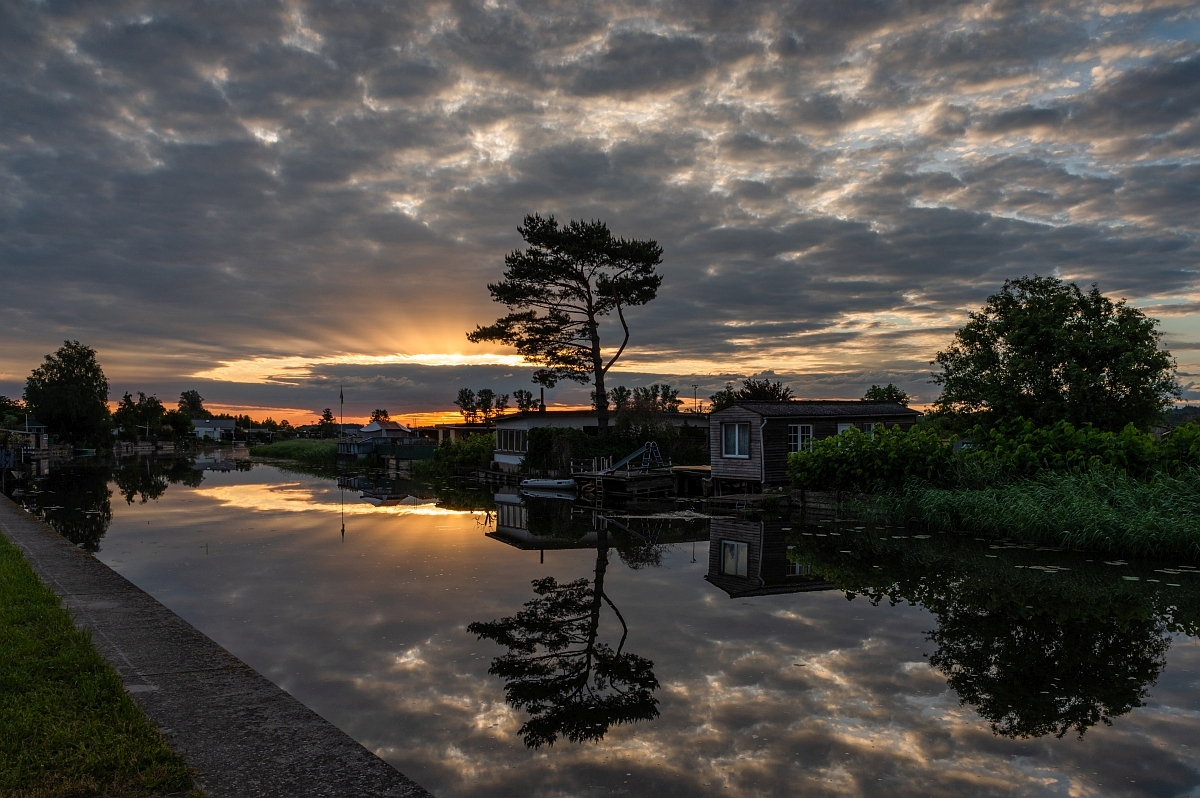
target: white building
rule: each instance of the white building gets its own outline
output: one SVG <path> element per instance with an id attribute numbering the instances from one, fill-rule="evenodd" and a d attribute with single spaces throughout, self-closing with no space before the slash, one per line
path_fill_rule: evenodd
<path id="1" fill-rule="evenodd" d="M 216 440 L 233 440 L 236 423 L 234 419 L 193 419 L 192 423 L 197 438 Z"/>

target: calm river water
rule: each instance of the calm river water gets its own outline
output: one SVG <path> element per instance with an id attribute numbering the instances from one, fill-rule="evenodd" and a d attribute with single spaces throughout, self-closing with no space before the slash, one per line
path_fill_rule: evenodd
<path id="1" fill-rule="evenodd" d="M 372 491 L 259 463 L 225 471 L 184 460 L 164 463 L 141 460 L 117 469 L 74 467 L 53 471 L 34 500 L 57 527 L 236 655 L 438 796 L 1150 795 L 1200 796 L 1200 573 L 1190 563 L 1138 563 L 889 529 L 805 527 L 794 521 L 672 520 L 575 509 L 567 501 L 452 495 L 435 502 L 406 495 L 402 485 Z"/>

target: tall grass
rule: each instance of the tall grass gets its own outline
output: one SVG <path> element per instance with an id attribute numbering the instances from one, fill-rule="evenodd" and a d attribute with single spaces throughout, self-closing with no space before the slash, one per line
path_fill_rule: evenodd
<path id="1" fill-rule="evenodd" d="M 337 442 L 332 440 L 293 439 L 254 447 L 253 456 L 293 460 L 315 466 L 332 467 L 336 465 Z"/>
<path id="2" fill-rule="evenodd" d="M 1173 474 L 1159 473 L 1141 481 L 1115 471 L 1046 472 L 1034 478 L 1012 480 L 989 487 L 939 488 L 911 481 L 901 488 L 854 500 L 845 509 L 863 519 L 894 523 L 915 523 L 930 529 L 946 531 L 970 531 L 986 536 L 1113 554 L 1175 556 L 1200 560 L 1200 469 L 1189 468 Z"/>

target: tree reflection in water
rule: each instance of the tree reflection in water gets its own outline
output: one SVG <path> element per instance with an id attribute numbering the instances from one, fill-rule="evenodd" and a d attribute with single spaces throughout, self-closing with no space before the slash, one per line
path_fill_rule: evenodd
<path id="1" fill-rule="evenodd" d="M 852 597 L 861 595 L 871 601 L 910 602 L 928 609 L 938 621 L 928 639 L 938 646 L 929 663 L 944 674 L 962 702 L 975 708 L 997 735 L 1015 738 L 1084 733 L 1099 722 L 1110 726 L 1113 719 L 1141 706 L 1164 667 L 1173 632 L 1195 636 L 1200 630 L 1200 598 L 1195 587 L 1170 588 L 1168 593 L 1142 581 L 1122 579 L 1126 572 L 1072 558 L 1069 570 L 1029 568 L 1031 553 L 1023 550 L 988 548 L 956 536 L 898 542 L 871 532 L 844 529 L 834 542 L 813 536 L 792 536 L 790 559 L 804 563 Z"/>
<path id="2" fill-rule="evenodd" d="M 608 558 L 607 531 L 600 529 L 594 580 L 583 579 L 561 584 L 551 577 L 532 581 L 536 597 L 514 616 L 490 622 L 474 622 L 467 631 L 507 647 L 510 652 L 495 659 L 488 672 L 505 680 L 506 701 L 515 708 L 526 710 L 531 716 L 518 731 L 527 746 L 534 748 L 553 744 L 561 734 L 573 742 L 602 739 L 611 726 L 657 718 L 659 701 L 652 695 L 658 684 L 650 659 L 622 651 L 629 631 L 619 610 L 603 590 Z M 622 636 L 616 649 L 599 640 L 602 611 L 606 603 L 622 626 Z"/>
<path id="3" fill-rule="evenodd" d="M 58 533 L 86 551 L 95 553 L 112 520 L 111 492 L 108 488 L 109 467 L 66 466 L 52 469 L 39 486 L 38 507 L 43 510 L 45 519 Z"/>
<path id="4" fill-rule="evenodd" d="M 170 484 L 183 484 L 195 487 L 203 483 L 204 473 L 193 469 L 193 460 L 188 457 L 128 459 L 114 464 L 107 463 L 56 465 L 38 484 L 39 492 L 35 494 L 35 508 L 42 512 L 46 521 L 61 535 L 85 550 L 94 553 L 100 551 L 100 543 L 112 521 L 111 492 L 108 486 L 110 480 L 114 482 L 122 497 L 131 505 L 137 498 L 143 503 L 160 498 Z"/>
<path id="5" fill-rule="evenodd" d="M 204 476 L 203 472 L 194 470 L 192 460 L 185 458 L 134 458 L 121 461 L 112 469 L 112 479 L 128 504 L 132 504 L 136 497 L 142 503 L 160 498 L 165 492 L 170 484 L 184 484 L 196 488 L 203 482 Z"/>
<path id="6" fill-rule="evenodd" d="M 929 636 L 939 647 L 929 661 L 943 672 L 963 703 L 972 705 L 998 735 L 1017 738 L 1036 737 L 1053 734 L 1060 738 L 1072 730 L 1080 736 L 1099 721 L 1111 726 L 1111 719 L 1142 705 L 1147 692 L 1163 669 L 1170 639 L 1163 623 L 1156 619 L 1122 619 L 1112 613 L 1061 620 L 1044 612 L 1021 617 L 1011 613 L 960 604 L 934 609 L 940 625 Z"/>

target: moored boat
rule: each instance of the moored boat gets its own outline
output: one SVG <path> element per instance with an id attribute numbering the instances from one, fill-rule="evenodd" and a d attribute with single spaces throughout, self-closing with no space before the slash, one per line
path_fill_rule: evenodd
<path id="1" fill-rule="evenodd" d="M 520 488 L 525 489 L 552 490 L 556 491 L 572 491 L 576 489 L 576 482 L 572 479 L 555 479 L 531 478 L 520 481 Z"/>

